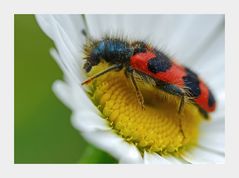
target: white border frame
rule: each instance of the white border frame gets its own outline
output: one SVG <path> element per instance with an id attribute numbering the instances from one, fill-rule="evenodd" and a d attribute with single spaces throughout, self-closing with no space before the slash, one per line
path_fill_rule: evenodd
<path id="1" fill-rule="evenodd" d="M 239 33 L 238 22 L 239 16 L 237 2 L 217 0 L 202 0 L 197 2 L 190 0 L 169 0 L 165 1 L 159 0 L 132 1 L 126 0 L 89 0 L 85 2 L 78 0 L 62 0 L 63 2 L 56 0 L 22 0 L 17 2 L 13 0 L 9 0 L 5 2 L 0 1 L 0 55 L 0 82 L 1 86 L 0 91 L 0 170 L 0 177 L 6 178 L 9 177 L 13 178 L 24 177 L 55 177 L 59 178 L 68 177 L 74 178 L 85 177 L 108 177 L 121 178 L 128 175 L 140 177 L 150 176 L 151 177 L 195 177 L 222 177 L 231 176 L 228 174 L 238 175 L 236 168 L 239 148 L 237 138 L 238 133 L 239 119 L 235 117 L 237 113 L 238 78 L 239 56 L 238 47 Z M 226 68 L 225 72 L 227 105 L 226 110 L 226 162 L 224 165 L 179 165 L 146 165 L 94 165 L 72 164 L 31 164 L 14 164 L 14 13 L 62 13 L 76 13 L 109 13 L 113 14 L 120 13 L 127 14 L 131 13 L 135 14 L 152 13 L 172 14 L 176 13 L 191 14 L 225 14 L 226 24 L 226 51 L 225 62 Z"/>

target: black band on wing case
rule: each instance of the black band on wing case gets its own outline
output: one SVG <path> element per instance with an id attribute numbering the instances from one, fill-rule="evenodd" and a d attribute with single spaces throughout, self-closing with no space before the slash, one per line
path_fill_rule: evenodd
<path id="1" fill-rule="evenodd" d="M 196 73 L 195 73 L 188 68 L 185 68 L 187 75 L 183 77 L 184 82 L 185 86 L 189 88 L 189 90 L 191 93 L 193 97 L 198 97 L 201 93 L 199 86 L 200 82 L 198 77 Z"/>
<path id="2" fill-rule="evenodd" d="M 150 72 L 151 71 L 153 73 L 164 72 L 170 68 L 171 68 L 172 64 L 170 60 L 165 56 L 156 56 L 156 57 L 149 60 L 147 65 Z"/>
<path id="3" fill-rule="evenodd" d="M 215 103 L 215 99 L 210 89 L 208 89 L 209 95 L 208 99 L 208 103 L 209 107 L 212 107 Z"/>

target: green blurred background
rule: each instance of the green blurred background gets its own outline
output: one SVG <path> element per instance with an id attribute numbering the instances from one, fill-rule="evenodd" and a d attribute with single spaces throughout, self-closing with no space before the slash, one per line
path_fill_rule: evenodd
<path id="1" fill-rule="evenodd" d="M 15 15 L 14 21 L 15 51 L 15 124 L 15 137 L 14 141 L 15 147 L 14 151 L 15 163 L 116 163 L 116 160 L 104 152 L 89 144 L 80 136 L 79 132 L 72 127 L 70 120 L 71 111 L 62 104 L 56 97 L 52 91 L 51 87 L 54 81 L 62 78 L 63 74 L 55 62 L 49 54 L 49 49 L 54 46 L 53 42 L 41 31 L 33 15 Z"/>

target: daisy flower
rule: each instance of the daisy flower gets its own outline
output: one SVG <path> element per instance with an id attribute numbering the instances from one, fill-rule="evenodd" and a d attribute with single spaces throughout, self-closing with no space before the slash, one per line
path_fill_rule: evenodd
<path id="1" fill-rule="evenodd" d="M 54 42 L 56 48 L 49 51 L 64 72 L 64 81 L 56 81 L 53 85 L 53 90 L 63 103 L 72 110 L 72 123 L 80 132 L 86 140 L 112 155 L 122 163 L 159 163 L 163 164 L 204 163 L 224 163 L 224 102 L 225 98 L 224 85 L 224 15 L 84 15 L 36 15 L 37 21 L 42 29 Z M 90 49 L 86 47 L 88 43 L 85 34 L 96 40 L 100 40 L 106 35 L 123 37 L 130 40 L 144 40 L 163 50 L 179 63 L 191 68 L 207 83 L 214 94 L 217 102 L 217 107 L 209 120 L 205 120 L 194 105 L 186 104 L 180 115 L 175 109 L 178 103 L 174 96 L 164 94 L 159 90 L 141 83 L 141 87 L 145 103 L 146 110 L 142 111 L 134 91 L 123 71 L 110 72 L 96 79 L 87 86 L 82 86 L 81 83 L 91 76 L 105 68 L 109 64 L 102 62 L 96 66 L 87 74 L 83 68 L 85 62 L 84 57 Z"/>

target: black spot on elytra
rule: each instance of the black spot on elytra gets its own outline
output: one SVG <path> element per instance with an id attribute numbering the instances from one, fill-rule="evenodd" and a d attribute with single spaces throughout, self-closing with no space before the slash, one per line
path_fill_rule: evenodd
<path id="1" fill-rule="evenodd" d="M 147 65 L 150 72 L 151 71 L 153 73 L 164 72 L 170 68 L 171 68 L 172 64 L 168 57 L 162 54 L 157 54 L 157 56 L 156 57 L 149 60 Z"/>
<path id="2" fill-rule="evenodd" d="M 209 93 L 208 102 L 209 107 L 213 106 L 215 103 L 215 99 L 210 89 L 208 89 Z"/>
<path id="3" fill-rule="evenodd" d="M 201 92 L 199 87 L 199 83 L 200 83 L 199 79 L 196 73 L 195 73 L 191 70 L 189 68 L 185 68 L 186 72 L 187 75 L 183 77 L 184 82 L 185 86 L 189 88 L 189 90 L 191 93 L 193 97 L 197 97 L 199 96 Z"/>

